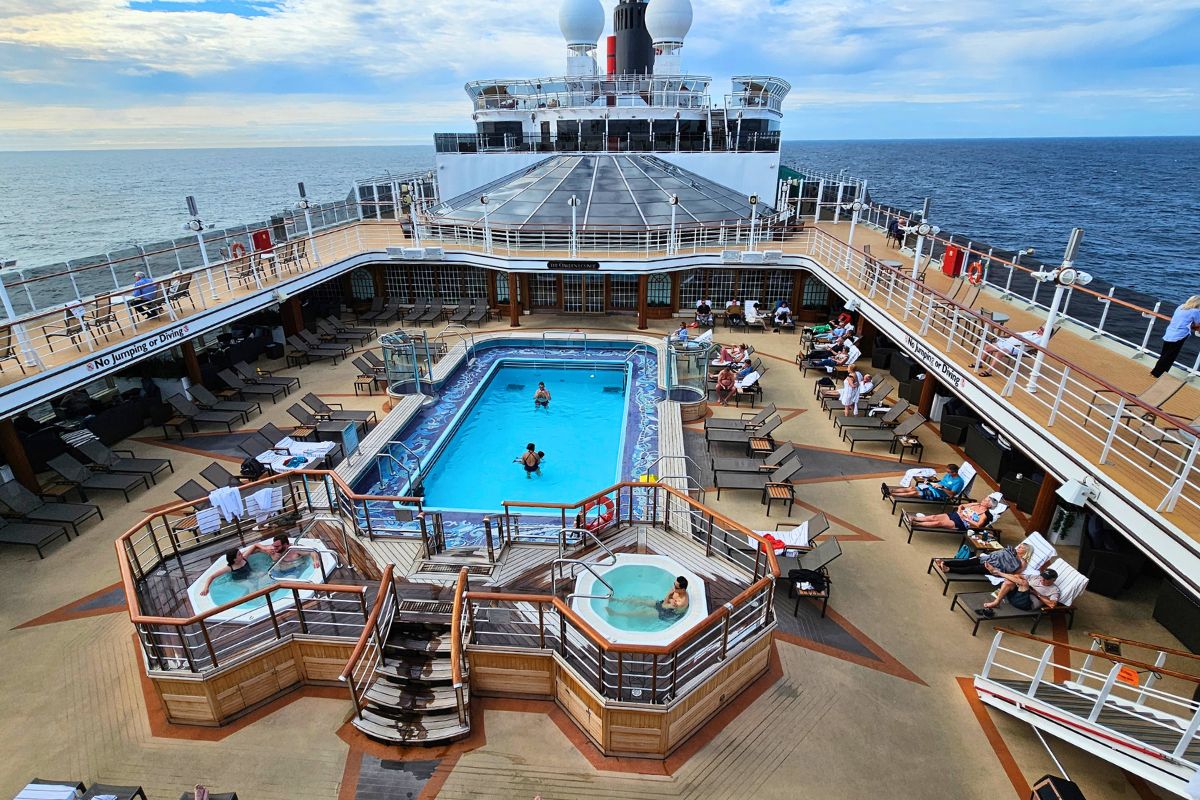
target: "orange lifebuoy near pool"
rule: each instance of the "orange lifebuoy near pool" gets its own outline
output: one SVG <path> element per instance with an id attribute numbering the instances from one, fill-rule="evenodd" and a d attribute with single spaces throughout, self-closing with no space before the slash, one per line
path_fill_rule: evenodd
<path id="1" fill-rule="evenodd" d="M 980 285 L 983 281 L 983 264 L 977 261 L 972 263 L 968 269 L 968 281 L 973 285 Z"/>
<path id="2" fill-rule="evenodd" d="M 615 519 L 615 505 L 611 498 L 603 496 L 596 500 L 590 501 L 583 506 L 584 527 L 590 531 L 597 531 L 605 527 Z M 586 519 L 588 511 L 599 506 L 604 510 L 591 520 Z"/>
<path id="3" fill-rule="evenodd" d="M 231 258 L 241 258 L 245 256 L 246 252 L 245 246 L 239 242 L 235 242 L 231 247 Z"/>

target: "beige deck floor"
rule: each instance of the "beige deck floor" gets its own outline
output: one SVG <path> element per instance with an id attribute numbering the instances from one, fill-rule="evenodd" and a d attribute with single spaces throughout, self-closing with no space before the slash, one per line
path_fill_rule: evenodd
<path id="1" fill-rule="evenodd" d="M 956 681 L 981 666 L 989 640 L 986 629 L 973 639 L 966 618 L 951 613 L 937 581 L 924 573 L 929 558 L 947 553 L 947 541 L 917 537 L 910 546 L 878 495 L 878 477 L 803 484 L 799 498 L 834 515 L 834 533 L 846 537 L 843 556 L 831 567 L 835 583 L 831 609 L 920 678 L 922 684 L 789 643 L 778 644 L 783 675 L 673 775 L 648 777 L 594 768 L 545 715 L 506 711 L 486 712 L 486 744 L 458 759 L 438 795 L 447 798 L 641 798 L 948 797 L 991 799 L 1017 795 Z M 6 733 L 0 764 L 0 797 L 11 796 L 31 777 L 48 777 L 144 785 L 151 800 L 173 799 L 197 780 L 253 800 L 337 798 L 348 747 L 335 733 L 350 712 L 348 699 L 302 698 L 216 742 L 157 738 L 150 732 L 129 621 L 122 612 L 14 630 L 15 626 L 111 585 L 118 579 L 112 541 L 151 507 L 173 501 L 171 491 L 212 459 L 153 444 L 132 443 L 140 454 L 171 457 L 177 472 L 127 505 L 104 497 L 105 522 L 89 525 L 79 540 L 51 546 L 44 561 L 23 549 L 0 549 L 0 726 Z M 813 410 L 811 384 L 790 363 L 798 342 L 791 335 L 749 334 L 758 350 L 772 357 L 766 397 L 796 414 L 783 425 L 781 437 L 811 446 L 845 450 L 822 412 Z M 1147 580 L 1117 602 L 1091 593 L 1082 599 L 1071 642 L 1085 644 L 1088 629 L 1180 646 L 1149 618 L 1155 586 Z M 1064 745 L 1054 744 L 1057 755 L 1091 800 L 1145 797 L 1118 770 Z M 352 397 L 352 365 L 300 369 L 305 388 L 353 408 L 381 408 L 382 397 Z M 1027 781 L 1054 769 L 1030 731 L 995 713 L 992 717 Z M 752 528 L 772 528 L 781 512 L 767 520 L 755 492 L 734 492 L 711 504 Z M 921 431 L 929 464 L 961 459 L 928 429 Z M 252 421 L 291 425 L 282 401 Z M 524 317 L 527 328 L 562 328 L 564 318 Z M 610 317 L 596 323 L 598 327 L 633 329 L 632 317 Z M 1015 514 L 1000 526 L 1009 542 L 1023 534 Z M 863 531 L 880 540 L 862 541 Z"/>

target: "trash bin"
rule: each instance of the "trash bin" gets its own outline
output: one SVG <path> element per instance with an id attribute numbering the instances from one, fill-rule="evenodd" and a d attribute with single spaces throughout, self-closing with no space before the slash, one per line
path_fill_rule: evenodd
<path id="1" fill-rule="evenodd" d="M 281 359 L 284 355 L 284 346 L 277 342 L 272 342 L 264 348 L 264 355 L 270 359 Z"/>

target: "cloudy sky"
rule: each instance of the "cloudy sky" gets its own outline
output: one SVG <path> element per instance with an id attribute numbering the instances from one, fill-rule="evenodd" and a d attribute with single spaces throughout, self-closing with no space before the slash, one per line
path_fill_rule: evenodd
<path id="1" fill-rule="evenodd" d="M 4 0 L 0 4 L 0 149 L 429 143 L 432 131 L 469 130 L 469 111 L 461 86 L 467 79 L 561 74 L 564 52 L 553 0 Z M 753 72 L 780 75 L 793 83 L 784 137 L 806 139 L 1200 134 L 1200 0 L 1007 0 L 958 0 L 954 3 L 847 0 L 693 0 L 696 18 L 683 53 L 688 71 L 714 76 L 720 96 L 731 74 Z"/>

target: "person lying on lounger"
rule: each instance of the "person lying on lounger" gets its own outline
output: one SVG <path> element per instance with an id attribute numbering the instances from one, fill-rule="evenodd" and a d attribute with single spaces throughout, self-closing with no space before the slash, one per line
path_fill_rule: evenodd
<path id="1" fill-rule="evenodd" d="M 996 501 L 989 496 L 977 502 L 960 504 L 956 510 L 941 514 L 933 515 L 927 515 L 919 513 L 908 515 L 916 524 L 926 528 L 940 528 L 963 531 L 972 530 L 978 530 L 988 527 L 994 518 L 992 512 L 996 505 Z"/>
<path id="2" fill-rule="evenodd" d="M 996 594 L 995 599 L 983 604 L 981 614 L 986 617 L 994 616 L 994 611 L 1006 598 L 1012 606 L 1024 611 L 1034 611 L 1044 606 L 1051 609 L 1059 603 L 1061 594 L 1055 582 L 1058 576 L 1055 570 L 1047 568 L 1042 570 L 1037 577 L 1030 579 L 1016 573 L 1003 575 L 1005 581 Z"/>
<path id="3" fill-rule="evenodd" d="M 881 491 L 884 499 L 891 497 L 920 497 L 931 500 L 948 500 L 957 496 L 962 490 L 965 484 L 959 473 L 959 465 L 950 463 L 946 465 L 947 472 L 935 483 L 919 479 L 915 485 L 906 487 L 902 485 L 890 486 L 885 483 L 881 484 Z"/>
<path id="4" fill-rule="evenodd" d="M 1014 357 L 1023 351 L 1029 343 L 1039 341 L 1044 331 L 1044 325 L 1037 329 L 1023 332 L 1015 336 L 1004 337 L 993 343 L 984 344 L 983 357 L 978 374 L 981 378 L 991 376 L 991 371 L 996 368 L 999 361 L 1002 357 Z"/>
<path id="5" fill-rule="evenodd" d="M 1006 547 L 996 551 L 983 552 L 976 556 L 969 558 L 936 559 L 934 563 L 943 572 L 957 574 L 990 574 L 1000 576 L 1007 574 L 1021 574 L 1028 565 L 1033 553 L 1032 548 L 1027 544 L 1022 543 L 1013 548 Z"/>

